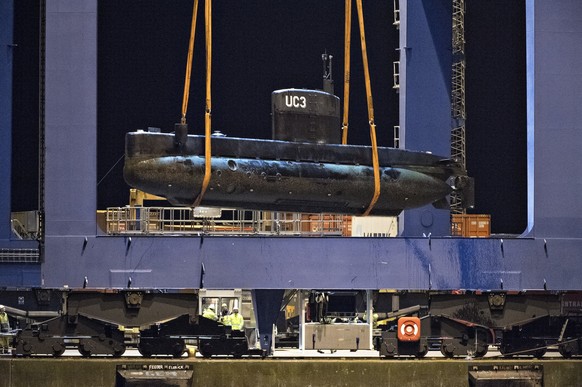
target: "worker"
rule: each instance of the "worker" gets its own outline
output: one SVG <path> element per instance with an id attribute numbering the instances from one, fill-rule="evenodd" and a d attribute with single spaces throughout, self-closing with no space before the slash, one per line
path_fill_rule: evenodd
<path id="1" fill-rule="evenodd" d="M 238 307 L 234 307 L 232 313 L 229 318 L 229 325 L 231 325 L 232 329 L 232 330 L 243 331 L 244 325 L 244 320 L 243 316 L 239 313 Z"/>
<path id="2" fill-rule="evenodd" d="M 4 305 L 0 305 L 0 332 L 3 336 L 0 336 L 0 353 L 4 353 L 9 351 L 9 344 L 10 342 L 8 334 L 11 330 L 7 313 L 6 313 Z"/>
<path id="3" fill-rule="evenodd" d="M 221 312 L 219 321 L 225 325 L 230 325 L 229 323 L 230 315 L 227 304 L 225 303 L 223 303 L 221 307 Z"/>
<path id="4" fill-rule="evenodd" d="M 371 308 L 372 314 L 372 318 L 373 328 L 377 328 L 379 316 L 378 313 L 374 313 L 374 309 L 373 307 Z M 367 317 L 367 311 L 366 311 L 363 316 L 363 320 L 367 322 L 368 322 Z"/>
<path id="5" fill-rule="evenodd" d="M 216 321 L 218 320 L 218 316 L 216 315 L 215 308 L 214 304 L 210 304 L 208 308 L 205 308 L 203 312 L 202 317 L 204 317 L 211 320 Z"/>

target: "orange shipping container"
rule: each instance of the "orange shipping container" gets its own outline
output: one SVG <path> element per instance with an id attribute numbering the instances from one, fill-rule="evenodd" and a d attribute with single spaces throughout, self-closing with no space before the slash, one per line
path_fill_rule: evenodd
<path id="1" fill-rule="evenodd" d="M 489 237 L 491 234 L 490 228 L 491 216 L 486 214 L 453 214 L 451 221 L 451 236 L 474 237 Z"/>

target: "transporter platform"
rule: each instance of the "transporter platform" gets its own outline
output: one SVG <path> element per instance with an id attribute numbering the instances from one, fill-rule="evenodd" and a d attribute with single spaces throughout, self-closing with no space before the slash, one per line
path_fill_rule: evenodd
<path id="1" fill-rule="evenodd" d="M 0 387 L 11 386 L 116 386 L 288 386 L 423 386 L 542 386 L 547 387 L 580 386 L 582 378 L 582 361 L 578 359 L 564 359 L 550 355 L 542 360 L 525 357 L 506 359 L 494 355 L 480 359 L 446 359 L 437 357 L 420 360 L 412 358 L 389 360 L 379 359 L 375 351 L 338 351 L 333 354 L 310 351 L 297 358 L 299 351 L 277 351 L 274 357 L 264 358 L 246 358 L 235 360 L 228 358 L 205 359 L 201 357 L 163 358 L 146 358 L 133 357 L 111 358 L 106 357 L 85 359 L 78 356 L 65 356 L 61 358 L 24 358 L 0 357 Z"/>

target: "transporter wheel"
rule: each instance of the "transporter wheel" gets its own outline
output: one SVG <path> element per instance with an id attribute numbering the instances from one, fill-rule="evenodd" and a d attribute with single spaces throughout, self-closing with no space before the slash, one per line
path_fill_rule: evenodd
<path id="1" fill-rule="evenodd" d="M 547 348 L 543 347 L 544 348 L 540 348 L 533 351 L 533 356 L 536 358 L 540 359 L 546 354 L 547 350 Z"/>
<path id="2" fill-rule="evenodd" d="M 20 355 L 24 357 L 30 357 L 33 351 L 33 346 L 28 342 L 23 340 L 21 348 L 23 350 L 19 351 L 18 350 L 18 344 L 17 346 L 17 350 L 14 352 L 18 355 Z"/>
<path id="3" fill-rule="evenodd" d="M 81 355 L 86 358 L 91 357 L 92 354 L 90 350 L 86 350 L 80 347 L 79 346 L 78 350 Z"/>
<path id="4" fill-rule="evenodd" d="M 449 343 L 443 342 L 441 345 L 440 350 L 442 355 L 447 358 L 453 358 L 454 356 L 455 347 L 453 343 Z"/>
<path id="5" fill-rule="evenodd" d="M 242 344 L 238 343 L 234 345 L 232 354 L 234 358 L 242 358 L 242 357 L 244 353 L 244 348 Z"/>
<path id="6" fill-rule="evenodd" d="M 512 353 L 513 349 L 511 346 L 512 345 L 506 344 L 508 345 L 501 345 L 499 346 L 499 350 L 500 354 L 504 356 L 505 358 L 509 358 L 513 357 Z"/>
<path id="7" fill-rule="evenodd" d="M 563 358 L 568 359 L 572 357 L 572 348 L 570 344 L 569 343 L 567 344 L 561 344 L 558 346 L 558 350 L 560 354 Z"/>
<path id="8" fill-rule="evenodd" d="M 64 343 L 57 341 L 52 346 L 53 353 L 52 354 L 53 357 L 59 357 L 64 353 L 66 348 L 65 347 Z"/>
<path id="9" fill-rule="evenodd" d="M 80 354 L 84 357 L 89 357 L 94 353 L 95 347 L 94 343 L 93 343 L 89 340 L 81 340 L 79 344 L 78 350 Z"/>
<path id="10" fill-rule="evenodd" d="M 397 348 L 394 340 L 385 341 L 383 340 L 380 346 L 379 354 L 381 358 L 386 359 L 395 357 L 396 354 L 397 356 Z"/>
<path id="11" fill-rule="evenodd" d="M 148 358 L 152 357 L 153 350 L 152 349 L 152 345 L 148 343 L 139 342 L 138 347 L 137 346 L 138 351 L 143 357 Z"/>
<path id="12" fill-rule="evenodd" d="M 121 348 L 118 347 L 114 349 L 113 356 L 117 358 L 122 356 L 125 352 L 125 348 L 124 346 Z"/>
<path id="13" fill-rule="evenodd" d="M 526 351 L 521 352 L 539 359 L 543 357 L 546 353 L 547 349 L 545 341 L 541 340 L 536 340 L 531 342 L 531 343 L 526 350 Z"/>
<path id="14" fill-rule="evenodd" d="M 480 358 L 485 356 L 488 352 L 488 345 L 485 345 L 480 348 L 480 349 L 476 351 L 474 356 L 477 358 Z"/>
<path id="15" fill-rule="evenodd" d="M 425 346 L 422 350 L 416 353 L 415 356 L 417 358 L 423 358 L 427 355 L 428 351 L 428 347 Z"/>
<path id="16" fill-rule="evenodd" d="M 184 341 L 182 340 L 178 340 L 173 344 L 172 349 L 172 356 L 175 358 L 179 358 L 183 355 L 186 350 L 186 345 Z"/>
<path id="17" fill-rule="evenodd" d="M 108 343 L 110 347 L 112 352 L 112 356 L 118 358 L 116 357 L 121 357 L 125 352 L 126 348 L 124 343 L 111 339 L 109 339 Z"/>
<path id="18" fill-rule="evenodd" d="M 204 358 L 211 358 L 213 355 L 213 349 L 211 344 L 207 342 L 202 345 L 199 350 L 200 350 L 200 352 Z"/>

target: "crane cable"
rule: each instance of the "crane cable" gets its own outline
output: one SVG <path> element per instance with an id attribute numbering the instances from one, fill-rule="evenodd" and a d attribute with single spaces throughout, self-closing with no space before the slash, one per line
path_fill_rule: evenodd
<path id="1" fill-rule="evenodd" d="M 206 98 L 205 121 L 205 172 L 200 192 L 194 202 L 192 207 L 197 207 L 200 203 L 208 187 L 211 175 L 211 71 L 212 49 L 212 0 L 205 0 L 205 21 L 206 43 Z"/>
<path id="2" fill-rule="evenodd" d="M 374 120 L 374 114 L 370 76 L 369 71 L 365 36 L 364 25 L 364 20 L 362 4 L 362 0 L 356 0 L 359 24 L 362 55 L 366 90 L 368 114 L 370 129 L 370 134 L 372 150 L 372 157 L 374 176 L 374 193 L 367 209 L 363 214 L 363 216 L 369 215 L 376 203 L 380 195 L 380 175 L 378 151 L 376 133 L 376 126 Z"/>
<path id="3" fill-rule="evenodd" d="M 352 0 L 345 0 L 345 37 L 344 60 L 344 103 L 342 127 L 342 144 L 347 145 L 348 127 L 349 102 L 350 82 L 350 59 L 351 51 L 350 53 L 351 39 L 351 26 L 352 4 Z"/>
<path id="4" fill-rule="evenodd" d="M 186 70 L 183 97 L 182 109 L 181 124 L 186 125 L 186 115 L 187 111 L 191 76 L 191 71 L 192 65 L 195 36 L 197 17 L 198 4 L 198 0 L 194 0 L 192 19 L 191 26 L 191 31 L 188 50 Z"/>

